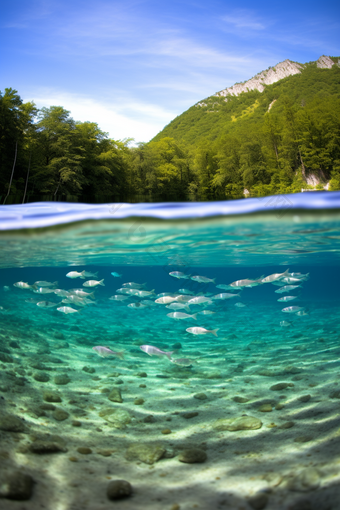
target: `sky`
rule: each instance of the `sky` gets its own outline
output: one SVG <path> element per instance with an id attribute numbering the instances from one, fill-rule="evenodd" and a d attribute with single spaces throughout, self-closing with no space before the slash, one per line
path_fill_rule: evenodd
<path id="1" fill-rule="evenodd" d="M 74 120 L 94 122 L 114 140 L 133 138 L 131 145 L 149 141 L 173 119 L 201 100 L 237 82 L 245 81 L 261 71 L 286 59 L 302 63 L 317 60 L 321 55 L 340 56 L 340 3 L 332 1 L 270 1 L 182 0 L 33 0 L 18 0 L 11 2 L 3 1 L 1 7 L 0 32 L 1 61 L 0 68 L 0 91 L 10 87 L 17 90 L 23 101 L 34 101 L 38 107 L 63 106 Z"/>

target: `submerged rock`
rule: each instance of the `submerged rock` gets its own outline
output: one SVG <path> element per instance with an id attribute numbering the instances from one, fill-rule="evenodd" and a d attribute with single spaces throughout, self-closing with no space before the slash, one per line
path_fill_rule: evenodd
<path id="1" fill-rule="evenodd" d="M 99 416 L 116 428 L 121 429 L 125 429 L 127 424 L 131 423 L 131 418 L 130 414 L 126 411 L 122 409 L 107 408 L 99 412 Z"/>
<path id="2" fill-rule="evenodd" d="M 113 402 L 122 403 L 123 401 L 121 394 L 121 392 L 119 388 L 113 388 L 109 394 L 108 397 L 109 400 Z"/>
<path id="3" fill-rule="evenodd" d="M 165 455 L 166 449 L 160 445 L 155 444 L 141 443 L 130 444 L 125 454 L 125 458 L 130 461 L 137 460 L 147 464 L 153 464 L 159 460 Z"/>
<path id="4" fill-rule="evenodd" d="M 0 473 L 0 497 L 8 499 L 23 501 L 23 500 L 27 500 L 31 499 L 34 482 L 33 478 L 31 476 L 20 471 L 14 471 L 10 473 Z"/>
<path id="5" fill-rule="evenodd" d="M 108 499 L 113 500 L 121 499 L 124 498 L 129 497 L 132 493 L 132 487 L 130 483 L 124 480 L 113 480 L 108 484 L 107 491 L 107 495 Z"/>
<path id="6" fill-rule="evenodd" d="M 287 486 L 290 490 L 295 491 L 306 492 L 304 491 L 314 490 L 318 488 L 320 484 L 320 477 L 319 473 L 316 469 L 312 467 L 304 468 L 296 477 L 295 475 L 288 480 Z"/>
<path id="7" fill-rule="evenodd" d="M 249 402 L 249 399 L 245 397 L 237 396 L 236 396 L 232 398 L 232 400 L 238 403 L 245 403 Z"/>
<path id="8" fill-rule="evenodd" d="M 195 417 L 198 416 L 199 413 L 197 412 L 187 412 L 180 415 L 182 416 L 182 417 L 186 419 L 190 419 Z"/>
<path id="9" fill-rule="evenodd" d="M 71 380 L 68 374 L 59 374 L 54 377 L 54 383 L 58 385 L 65 385 L 71 382 Z"/>
<path id="10" fill-rule="evenodd" d="M 198 393 L 196 394 L 195 394 L 192 396 L 196 399 L 200 400 L 204 400 L 208 398 L 206 394 L 204 393 Z"/>
<path id="11" fill-rule="evenodd" d="M 260 419 L 250 416 L 243 416 L 236 418 L 225 418 L 219 419 L 214 422 L 213 427 L 215 430 L 222 431 L 254 430 L 262 427 L 262 422 Z"/>
<path id="12" fill-rule="evenodd" d="M 11 432 L 23 432 L 27 431 L 27 427 L 25 424 L 18 416 L 10 414 L 4 414 L 0 415 L 0 430 Z"/>
<path id="13" fill-rule="evenodd" d="M 287 388 L 290 385 L 287 383 L 278 383 L 276 384 L 271 386 L 270 389 L 270 390 L 275 391 L 280 391 Z"/>
<path id="14" fill-rule="evenodd" d="M 67 450 L 62 442 L 50 440 L 38 440 L 30 444 L 29 449 L 32 453 L 39 454 L 45 454 L 61 452 L 66 452 Z"/>
<path id="15" fill-rule="evenodd" d="M 33 374 L 34 381 L 35 380 L 39 382 L 48 382 L 50 380 L 50 376 L 47 374 L 43 372 L 40 372 Z"/>
<path id="16" fill-rule="evenodd" d="M 66 411 L 65 411 L 62 409 L 57 408 L 57 409 L 54 410 L 52 414 L 53 418 L 58 421 L 63 421 L 67 419 L 69 417 L 69 413 Z"/>
<path id="17" fill-rule="evenodd" d="M 57 392 L 49 391 L 45 391 L 43 395 L 43 399 L 47 402 L 62 402 L 62 400 L 60 396 Z"/>
<path id="18" fill-rule="evenodd" d="M 191 449 L 186 449 L 182 451 L 178 458 L 180 462 L 189 463 L 203 463 L 207 459 L 207 455 L 205 451 L 198 448 L 189 448 Z"/>

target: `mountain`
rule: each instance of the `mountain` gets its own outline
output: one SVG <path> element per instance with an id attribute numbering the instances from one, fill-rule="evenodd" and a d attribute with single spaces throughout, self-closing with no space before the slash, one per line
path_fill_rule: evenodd
<path id="1" fill-rule="evenodd" d="M 303 105 L 312 100 L 317 96 L 335 96 L 339 94 L 340 58 L 322 55 L 317 61 L 303 64 L 292 61 L 288 59 L 259 73 L 252 78 L 242 83 L 237 83 L 230 87 L 224 89 L 207 98 L 200 101 L 169 123 L 152 141 L 158 141 L 166 136 L 191 144 L 195 144 L 202 139 L 214 140 L 224 134 L 230 133 L 239 128 L 239 124 L 259 122 L 272 107 L 278 114 L 282 108 L 281 98 L 288 95 L 296 105 Z"/>

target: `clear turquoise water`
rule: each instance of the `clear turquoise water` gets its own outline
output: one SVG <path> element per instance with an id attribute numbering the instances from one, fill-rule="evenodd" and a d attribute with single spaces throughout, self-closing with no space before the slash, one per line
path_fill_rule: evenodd
<path id="1" fill-rule="evenodd" d="M 183 403 L 169 400 L 169 384 L 183 391 L 184 384 L 192 386 L 185 409 L 199 408 L 200 402 L 191 398 L 194 392 L 207 392 L 211 416 L 221 419 L 221 400 L 209 399 L 217 392 L 225 391 L 226 417 L 250 415 L 263 420 L 262 434 L 269 431 L 287 452 L 293 447 L 310 449 L 338 435 L 338 399 L 331 396 L 338 388 L 340 303 L 340 213 L 333 196 L 332 207 L 316 207 L 311 192 L 303 208 L 260 210 L 247 214 L 204 215 L 204 203 L 190 217 L 159 219 L 145 216 L 145 211 L 138 217 L 135 208 L 132 216 L 92 219 L 84 215 L 81 222 L 66 222 L 53 226 L 32 224 L 31 230 L 12 227 L 19 208 L 2 210 L 4 227 L 0 236 L 0 352 L 8 353 L 15 361 L 1 363 L 0 389 L 6 400 L 30 400 L 33 386 L 38 384 L 37 395 L 44 385 L 33 380 L 32 359 L 42 359 L 50 374 L 70 372 L 75 399 L 80 387 L 96 394 L 107 384 L 112 386 L 114 379 L 107 380 L 107 372 L 115 368 L 125 384 L 128 377 L 135 390 L 127 398 L 129 410 L 139 419 L 151 414 L 165 416 L 183 411 Z M 172 311 L 154 302 L 159 293 L 177 295 L 183 287 L 196 295 L 210 296 L 230 290 L 220 290 L 215 286 L 246 278 L 253 279 L 288 270 L 309 275 L 300 288 L 285 294 L 276 293 L 280 286 L 268 283 L 244 289 L 236 299 L 214 300 L 208 305 L 190 305 L 190 314 L 197 314 L 197 319 L 174 320 L 166 315 Z M 55 293 L 41 295 L 13 286 L 15 282 L 57 281 L 59 289 L 81 288 L 85 280 L 66 278 L 67 272 L 85 270 L 98 273 L 98 280 L 104 279 L 104 285 L 94 289 L 95 301 L 85 306 L 66 304 L 79 312 L 71 314 L 60 313 L 56 308 L 64 305 Z M 145 343 L 169 352 L 178 343 L 174 357 L 196 360 L 191 366 L 179 367 L 164 357 L 149 357 L 138 347 Z M 131 296 L 123 302 L 110 299 L 125 282 L 145 283 L 144 289 L 155 292 L 150 298 Z M 152 390 L 142 406 L 133 406 L 133 396 L 143 396 L 137 372 L 146 372 L 148 385 L 166 381 L 164 385 L 157 385 L 157 402 L 152 402 Z M 97 345 L 106 346 L 116 351 L 124 350 L 124 361 L 117 358 L 99 358 L 91 348 Z M 215 279 L 215 283 L 198 283 L 188 279 L 175 279 L 168 274 L 173 271 Z M 312 411 L 321 406 L 324 398 L 331 406 L 322 412 L 330 424 L 325 430 Z M 9 384 L 8 372 L 23 369 L 24 386 L 18 388 Z M 217 338 L 211 334 L 194 335 L 185 330 L 197 326 L 210 330 L 218 329 Z M 281 309 L 292 305 L 302 307 L 307 313 L 302 316 L 284 313 Z M 205 427 L 210 423 L 209 415 L 200 412 L 195 425 Z M 279 394 L 269 389 L 278 382 L 287 382 L 291 385 Z M 152 300 L 145 308 L 130 308 L 127 304 L 140 303 L 143 298 Z M 81 371 L 84 365 L 94 368 L 99 381 Z M 188 431 L 193 423 L 185 420 L 173 430 Z M 266 413 L 258 411 L 261 404 L 270 402 L 274 412 Z M 280 424 L 293 421 L 295 426 L 280 435 Z M 56 304 L 54 308 L 41 308 L 36 304 L 44 299 Z M 299 296 L 287 304 L 276 301 L 286 295 Z M 239 395 L 249 399 L 242 405 L 232 400 Z M 324 456 L 314 453 L 316 465 L 325 461 Z M 295 450 L 290 457 L 291 470 L 297 462 Z M 310 402 L 303 404 L 298 398 L 310 394 Z M 130 437 L 141 439 L 132 427 Z M 284 407 L 283 411 L 274 410 L 280 401 Z M 209 315 L 198 313 L 206 309 L 215 313 Z M 326 455 L 332 461 L 332 444 Z M 117 279 L 110 274 L 114 271 L 122 275 Z M 282 508 L 274 500 L 272 508 Z M 30 211 L 26 204 L 24 220 Z M 212 431 L 209 436 L 213 442 L 216 438 Z M 68 423 L 62 422 L 66 435 Z M 308 440 L 293 442 L 302 436 Z"/>

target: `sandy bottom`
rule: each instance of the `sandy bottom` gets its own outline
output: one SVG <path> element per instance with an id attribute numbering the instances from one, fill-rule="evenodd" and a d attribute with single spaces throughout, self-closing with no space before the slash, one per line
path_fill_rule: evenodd
<path id="1" fill-rule="evenodd" d="M 269 340 L 265 343 L 250 337 L 240 345 L 235 339 L 209 337 L 198 346 L 192 341 L 177 356 L 197 358 L 197 362 L 190 368 L 177 367 L 165 358 L 152 358 L 140 351 L 138 338 L 127 348 L 124 360 L 98 358 L 89 343 L 81 342 L 74 333 L 70 338 L 56 339 L 56 330 L 50 329 L 39 336 L 9 322 L 1 332 L 0 346 L 11 359 L 0 357 L 0 416 L 18 416 L 27 428 L 23 431 L 0 430 L 0 474 L 2 478 L 14 469 L 32 476 L 35 482 L 31 498 L 25 502 L 0 498 L 0 510 L 106 510 L 113 507 L 122 510 L 156 509 L 175 510 L 204 509 L 335 510 L 340 508 L 340 435 L 339 335 L 337 331 L 311 331 L 305 335 L 288 335 L 282 348 Z M 224 418 L 237 418 L 245 415 L 261 420 L 261 427 L 254 430 L 219 430 L 215 421 Z M 164 451 L 163 457 L 151 464 L 126 458 L 129 447 L 136 444 L 150 448 L 159 445 Z M 106 492 L 109 481 L 117 479 L 128 480 L 134 489 L 131 496 L 118 502 L 108 500 Z M 99 415 L 104 409 L 123 410 L 129 413 L 131 422 L 119 429 Z M 43 410 L 44 394 L 48 390 L 59 394 L 62 402 L 51 404 L 69 413 L 66 419 L 58 421 L 52 408 Z M 207 457 L 203 463 L 184 463 L 179 460 L 180 453 L 193 447 L 203 450 Z M 31 445 L 40 440 L 54 441 L 63 446 L 59 452 L 38 454 L 31 451 Z M 108 397 L 113 388 L 120 389 L 123 403 L 111 402 Z M 54 378 L 65 373 L 71 380 L 66 384 L 56 384 Z M 48 374 L 48 382 L 36 381 L 35 374 Z M 289 384 L 280 390 L 270 388 L 279 383 Z M 91 453 L 80 453 L 77 448 L 89 448 Z M 91 374 L 83 370 L 83 366 L 95 369 Z M 192 417 L 182 416 L 189 412 L 199 413 Z M 170 348 L 176 339 L 166 343 Z"/>

